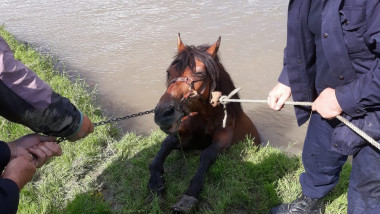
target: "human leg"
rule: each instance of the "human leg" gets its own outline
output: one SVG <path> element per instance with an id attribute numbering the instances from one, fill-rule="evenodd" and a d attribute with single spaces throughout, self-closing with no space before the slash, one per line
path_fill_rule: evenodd
<path id="1" fill-rule="evenodd" d="M 288 204 L 282 204 L 271 209 L 270 213 L 284 214 L 289 213 L 322 213 L 324 209 L 323 198 L 328 193 L 334 188 L 338 181 L 340 172 L 344 163 L 346 162 L 347 156 L 339 154 L 331 150 L 331 146 L 330 142 L 333 131 L 337 121 L 324 119 L 318 114 L 314 113 L 311 117 L 304 144 L 302 158 L 305 172 L 300 175 L 300 181 L 303 193 L 301 197 Z"/>
<path id="2" fill-rule="evenodd" d="M 325 120 L 318 114 L 314 113 L 311 117 L 304 144 L 302 156 L 303 164 L 306 171 L 300 175 L 300 181 L 302 188 L 303 194 L 312 198 L 322 198 L 330 192 L 336 185 L 339 179 L 339 175 L 343 166 L 347 159 L 347 155 L 342 155 L 331 150 L 331 143 L 330 143 L 332 134 L 337 122 L 336 120 Z"/>
<path id="3" fill-rule="evenodd" d="M 366 146 L 361 149 L 353 158 L 351 175 L 348 193 L 348 208 L 347 213 L 352 214 L 360 214 L 364 213 L 369 214 L 376 214 L 380 213 L 380 152 L 375 148 L 371 146 Z"/>

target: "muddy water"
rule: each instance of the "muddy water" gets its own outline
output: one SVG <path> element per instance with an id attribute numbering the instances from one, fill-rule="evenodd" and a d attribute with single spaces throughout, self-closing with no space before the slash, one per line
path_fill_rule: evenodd
<path id="1" fill-rule="evenodd" d="M 109 116 L 121 116 L 154 108 L 160 96 L 164 92 L 165 72 L 176 51 L 177 34 L 181 33 L 183 43 L 190 45 L 197 45 L 216 42 L 218 35 L 222 37 L 220 52 L 222 61 L 234 80 L 236 86 L 243 88 L 240 95 L 244 99 L 266 99 L 268 92 L 276 82 L 282 66 L 282 57 L 286 36 L 286 17 L 287 1 L 279 0 L 238 0 L 230 1 L 224 0 L 174 1 L 170 0 L 158 1 L 148 0 L 130 1 L 110 0 L 106 1 L 90 0 L 79 1 L 37 0 L 18 1 L 14 0 L 2 0 L 0 7 L 0 22 L 19 39 L 55 54 L 63 61 L 71 74 L 79 74 L 89 83 L 96 85 L 100 94 L 99 101 Z M 293 109 L 290 105 L 280 112 L 275 112 L 269 109 L 266 104 L 243 104 L 244 108 L 257 127 L 264 141 L 290 152 L 297 152 L 301 149 L 306 127 L 298 128 L 295 121 Z M 145 135 L 158 128 L 153 121 L 153 115 L 118 123 L 124 131 L 134 130 Z"/>

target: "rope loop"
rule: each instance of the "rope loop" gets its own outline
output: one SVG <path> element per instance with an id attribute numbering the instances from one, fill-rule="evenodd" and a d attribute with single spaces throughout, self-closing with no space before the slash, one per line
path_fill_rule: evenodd
<path id="1" fill-rule="evenodd" d="M 226 95 L 224 95 L 220 97 L 219 102 L 223 105 L 225 105 L 229 103 L 229 102 L 224 100 L 228 99 Z"/>

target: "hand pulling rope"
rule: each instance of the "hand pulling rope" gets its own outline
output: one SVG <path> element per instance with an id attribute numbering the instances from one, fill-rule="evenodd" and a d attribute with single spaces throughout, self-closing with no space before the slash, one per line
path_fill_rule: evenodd
<path id="1" fill-rule="evenodd" d="M 268 100 L 255 100 L 235 99 L 230 99 L 231 97 L 241 90 L 241 88 L 237 88 L 228 95 L 221 96 L 219 100 L 222 105 L 223 105 L 224 109 L 224 113 L 225 113 L 223 121 L 223 127 L 226 127 L 227 114 L 226 105 L 231 102 L 250 103 L 268 103 Z M 343 123 L 360 136 L 366 140 L 373 146 L 380 150 L 380 144 L 377 142 L 371 137 L 345 118 L 339 115 L 335 117 Z M 289 105 L 312 106 L 313 102 L 303 102 L 291 101 L 287 101 L 283 104 L 288 105 Z"/>

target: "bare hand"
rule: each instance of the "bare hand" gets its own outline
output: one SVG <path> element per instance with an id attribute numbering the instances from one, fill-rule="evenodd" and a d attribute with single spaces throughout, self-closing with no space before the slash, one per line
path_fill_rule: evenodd
<path id="1" fill-rule="evenodd" d="M 31 148 L 29 148 L 29 152 L 32 154 L 34 154 L 36 158 L 34 160 L 36 167 L 39 168 L 43 166 L 48 160 L 54 156 L 58 156 L 62 155 L 62 151 L 60 145 L 55 143 L 56 142 L 43 142 L 39 144 L 34 146 Z"/>
<path id="2" fill-rule="evenodd" d="M 28 149 L 43 142 L 47 141 L 54 142 L 56 138 L 55 137 L 39 135 L 40 134 L 31 134 L 24 136 L 14 141 L 8 143 L 11 153 L 11 159 L 17 158 L 17 157 L 29 154 L 29 153 Z"/>
<path id="3" fill-rule="evenodd" d="M 269 92 L 268 101 L 268 103 L 269 107 L 273 109 L 278 111 L 282 109 L 284 105 L 285 102 L 290 98 L 291 94 L 291 88 L 281 83 L 277 83 L 275 87 Z"/>
<path id="4" fill-rule="evenodd" d="M 312 106 L 312 110 L 318 112 L 322 117 L 326 119 L 330 119 L 334 118 L 342 113 L 342 109 L 339 104 L 336 97 L 335 93 L 335 89 L 329 88 L 325 88 L 320 94 L 314 102 Z"/>
<path id="5" fill-rule="evenodd" d="M 15 182 L 20 190 L 22 189 L 24 185 L 30 181 L 33 177 L 36 171 L 36 167 L 34 162 L 33 164 L 33 158 L 31 154 L 27 154 L 25 155 L 19 156 L 11 160 L 6 167 L 2 175 L 2 178 L 6 178 L 11 180 Z"/>
<path id="6" fill-rule="evenodd" d="M 83 120 L 82 125 L 80 129 L 76 135 L 68 139 L 70 141 L 75 141 L 84 138 L 89 134 L 93 132 L 94 128 L 94 126 L 92 122 L 90 120 L 86 115 L 83 115 Z"/>

